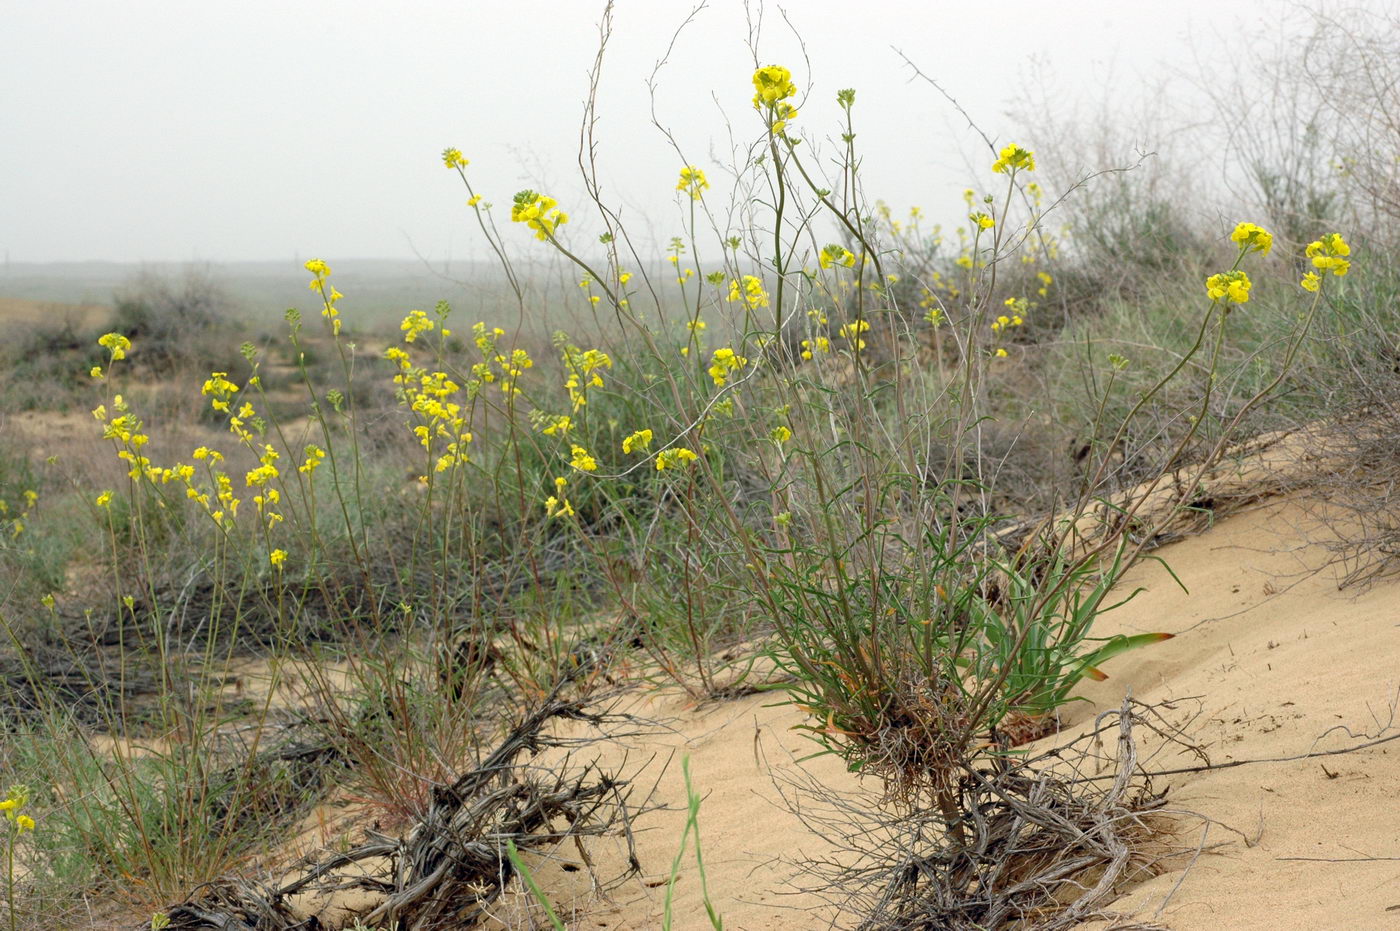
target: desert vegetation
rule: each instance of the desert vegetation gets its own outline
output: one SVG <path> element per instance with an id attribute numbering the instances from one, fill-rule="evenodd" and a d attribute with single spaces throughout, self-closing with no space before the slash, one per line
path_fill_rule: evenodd
<path id="1" fill-rule="evenodd" d="M 849 890 L 840 922 L 867 928 L 1069 928 L 1104 912 L 1124 883 L 1154 868 L 1164 802 L 1136 751 L 1143 734 L 1186 743 L 1153 708 L 1127 699 L 1070 740 L 1054 742 L 1083 685 L 1169 637 L 1168 628 L 1102 636 L 1095 622 L 1135 596 L 1124 580 L 1162 545 L 1230 510 L 1217 481 L 1281 433 L 1326 436 L 1328 467 L 1311 482 L 1339 532 L 1333 545 L 1348 584 L 1383 578 L 1397 553 L 1397 310 L 1396 19 L 1312 19 L 1302 42 L 1254 54 L 1274 93 L 1218 90 L 1219 114 L 1236 129 L 1208 159 L 1130 156 L 1104 142 L 1101 165 L 1070 164 L 1082 127 L 1024 118 L 1023 137 L 982 141 L 958 226 L 946 230 L 863 186 L 862 88 L 834 90 L 755 48 L 755 69 L 734 79 L 753 103 L 729 164 L 676 147 L 674 238 L 654 249 L 623 223 L 595 163 L 599 74 L 607 58 L 608 12 L 585 109 L 579 161 L 589 199 L 565 205 L 545 191 L 480 191 L 466 150 L 442 152 L 443 197 L 465 197 L 466 219 L 498 259 L 499 316 L 482 319 L 439 301 L 386 329 L 361 323 L 331 255 L 306 261 L 307 300 L 276 327 L 242 327 L 210 275 L 145 276 L 114 297 L 110 321 L 35 325 L 7 345 L 0 458 L 0 599 L 7 919 L 11 927 L 470 928 L 516 887 L 533 928 L 567 925 L 529 857 L 606 834 L 631 838 L 660 803 L 631 759 L 604 766 L 592 753 L 657 725 L 619 710 L 618 695 L 656 689 L 701 707 L 759 693 L 797 709 L 812 749 L 859 775 L 886 846 L 842 861 L 829 887 Z M 686 770 L 685 828 L 673 863 L 628 867 L 663 874 L 665 927 L 723 927 L 724 892 L 706 879 L 706 790 Z M 303 860 L 285 842 L 347 809 L 359 818 Z M 1220 163 L 1207 205 L 1187 201 L 1170 179 Z M 308 925 L 307 896 L 349 888 L 365 895 Z M 682 876 L 703 887 L 703 913 L 677 915 L 670 895 Z M 840 125 L 810 127 L 805 101 L 819 92 L 838 102 Z M 542 302 L 570 301 L 567 327 Z"/>

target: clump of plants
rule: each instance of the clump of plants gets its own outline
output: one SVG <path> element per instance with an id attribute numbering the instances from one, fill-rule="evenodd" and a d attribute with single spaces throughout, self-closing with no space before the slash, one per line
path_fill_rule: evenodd
<path id="1" fill-rule="evenodd" d="M 247 827 L 230 815 L 266 787 L 265 743 L 289 726 L 275 698 L 291 694 L 354 787 L 405 822 L 429 816 L 516 710 L 568 686 L 585 692 L 630 667 L 703 698 L 777 687 L 809 716 L 805 727 L 819 746 L 879 782 L 894 809 L 938 828 L 911 833 L 946 867 L 937 895 L 964 896 L 1004 821 L 979 820 L 990 797 L 1014 796 L 999 818 L 1024 818 L 1045 778 L 1018 764 L 1018 745 L 1053 730 L 1078 685 L 1118 655 L 1167 636 L 1095 637 L 1095 619 L 1131 595 L 1120 586 L 1164 521 L 1189 504 L 1200 481 L 1288 371 L 1321 303 L 1350 270 L 1350 244 L 1332 232 L 1305 246 L 1277 373 L 1223 413 L 1217 402 L 1237 321 L 1257 308 L 1250 272 L 1274 247 L 1269 231 L 1244 221 L 1229 234 L 1235 260 L 1200 282 L 1190 345 L 1173 367 L 1127 392 L 1128 357 L 1100 357 L 1078 481 L 1048 514 L 1016 514 L 990 442 L 1002 383 L 1020 377 L 1034 343 L 1024 336 L 1056 279 L 1040 265 L 1056 248 L 1032 150 L 1013 143 L 992 148 L 952 251 L 868 200 L 862 189 L 856 90 L 838 90 L 840 147 L 822 154 L 801 132 L 802 98 L 790 70 L 769 64 L 752 73 L 753 144 L 732 171 L 742 192 L 737 215 L 712 208 L 708 173 L 677 146 L 677 234 L 656 263 L 643 261 L 584 159 L 592 232 L 543 191 L 516 192 L 500 227 L 457 148 L 443 152 L 524 313 L 529 301 L 511 232 L 568 263 L 593 329 L 556 333 L 545 355 L 497 320 L 459 322 L 448 303 L 407 312 L 392 343 L 370 360 L 352 335 L 330 263 L 306 262 L 315 308 L 287 313 L 287 337 L 305 412 L 295 431 L 266 391 L 260 350 L 245 344 L 240 370 L 212 370 L 196 390 L 219 438 L 163 457 L 123 379 L 143 340 L 118 330 L 101 337 L 94 422 L 122 467 L 120 480 L 87 499 L 111 574 L 104 655 L 158 676 L 139 716 L 125 696 L 108 700 L 99 716 L 119 745 L 110 762 L 67 756 L 73 781 L 99 773 L 106 789 L 53 814 L 118 865 L 107 886 L 137 881 L 165 901 L 227 869 L 246 848 Z M 1127 438 L 1150 418 L 1184 424 L 1133 488 L 1114 481 Z M 253 638 L 269 658 L 264 689 L 233 712 L 224 676 Z M 370 422 L 358 384 L 380 379 L 396 400 L 388 432 Z M 93 800 L 128 813 L 133 834 L 105 835 L 88 820 Z M 308 367 L 307 338 L 315 327 L 335 380 Z M 134 750 L 136 736 L 164 741 L 154 755 Z M 931 894 L 928 886 L 900 880 L 905 899 Z M 1111 804 L 1132 810 L 1124 785 Z"/>

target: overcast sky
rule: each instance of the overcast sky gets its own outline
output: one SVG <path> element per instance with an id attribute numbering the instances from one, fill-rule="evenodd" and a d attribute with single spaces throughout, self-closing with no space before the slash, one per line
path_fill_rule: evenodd
<path id="1" fill-rule="evenodd" d="M 437 157 L 446 145 L 462 149 L 477 187 L 502 209 L 522 186 L 549 190 L 569 209 L 582 214 L 575 161 L 586 74 L 596 50 L 601 0 L 452 0 L 448 2 L 117 2 L 113 0 L 7 0 L 0 24 L 0 244 L 13 261 L 102 260 L 213 260 L 424 256 L 436 260 L 480 256 L 459 186 Z M 1234 49 L 1277 24 L 1281 0 L 1118 0 L 955 2 L 948 0 L 793 0 L 784 7 L 807 44 L 811 75 L 776 4 L 767 4 L 759 57 L 788 66 L 812 96 L 798 123 L 819 138 L 835 132 L 835 90 L 855 86 L 868 191 L 901 208 L 916 203 L 951 212 L 967 179 L 966 157 L 982 160 L 962 122 L 929 86 L 914 82 L 891 46 L 900 48 L 961 101 L 985 129 L 1005 142 L 1016 128 L 1005 112 L 1024 105 L 1031 91 L 1057 102 L 1101 101 L 1111 85 L 1127 96 L 1181 68 L 1226 68 Z M 677 231 L 673 197 L 678 159 L 650 122 L 646 79 L 692 5 L 668 0 L 618 0 L 600 102 L 604 191 L 663 241 Z M 726 116 L 741 141 L 761 132 L 750 102 L 752 61 L 742 0 L 713 0 L 683 33 L 661 77 L 655 105 L 692 162 L 709 167 L 729 152 Z"/>

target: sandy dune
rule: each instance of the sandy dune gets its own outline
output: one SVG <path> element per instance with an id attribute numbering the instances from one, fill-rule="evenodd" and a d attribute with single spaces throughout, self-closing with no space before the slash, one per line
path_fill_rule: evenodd
<path id="1" fill-rule="evenodd" d="M 1113 660 L 1109 680 L 1089 686 L 1067 716 L 1067 734 L 1131 694 L 1146 702 L 1172 701 L 1167 717 L 1181 724 L 1214 764 L 1291 756 L 1347 747 L 1385 733 L 1400 684 L 1400 583 L 1382 582 L 1363 592 L 1338 592 L 1323 543 L 1328 533 L 1298 500 L 1276 499 L 1250 508 L 1158 552 L 1188 588 L 1189 596 L 1155 562 L 1142 565 L 1129 582 L 1143 592 L 1125 607 L 1103 617 L 1099 633 L 1171 630 L 1176 639 Z M 1360 929 L 1400 926 L 1400 740 L 1353 753 L 1162 777 L 1171 810 L 1201 813 L 1176 817 L 1185 853 L 1113 904 L 1117 911 L 1179 929 Z M 803 716 L 768 697 L 756 696 L 699 710 L 688 709 L 675 698 L 636 697 L 636 710 L 668 720 L 674 732 L 636 741 L 630 759 L 649 784 L 666 760 L 656 796 L 678 810 L 649 814 L 639 825 L 637 846 L 645 874 L 601 898 L 593 893 L 588 872 L 572 844 L 536 865 L 539 880 L 571 928 L 645 929 L 659 927 L 668 871 L 685 821 L 679 754 L 688 752 L 697 788 L 705 794 L 700 823 L 711 892 L 729 929 L 805 929 L 850 924 L 813 894 L 794 894 L 795 862 L 830 851 L 782 802 L 777 784 L 813 746 L 791 729 Z M 676 891 L 676 928 L 707 928 L 693 856 L 687 855 Z M 805 772 L 838 789 L 865 789 L 833 757 L 801 763 Z M 595 872 L 604 880 L 623 871 L 622 843 L 608 839 L 591 844 Z M 502 905 L 498 927 L 531 927 L 520 898 Z M 1172 749 L 1150 763 L 1160 770 L 1200 765 L 1199 758 Z"/>

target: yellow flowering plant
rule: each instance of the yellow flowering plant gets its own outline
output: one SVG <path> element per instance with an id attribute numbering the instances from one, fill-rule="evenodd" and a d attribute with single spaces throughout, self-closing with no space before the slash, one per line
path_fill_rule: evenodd
<path id="1" fill-rule="evenodd" d="M 1181 278 L 1196 300 L 1186 343 L 1162 372 L 1114 353 L 1092 379 L 1094 410 L 1072 488 L 1054 490 L 1063 510 L 1009 531 L 1004 513 L 1032 495 L 1007 485 L 998 447 L 1006 397 L 1046 381 L 1047 329 L 1069 315 L 1062 294 L 1084 286 L 1072 239 L 1047 224 L 1059 201 L 1031 181 L 1037 154 L 1019 143 L 989 149 L 947 233 L 924 215 L 865 198 L 855 90 L 839 90 L 833 131 L 795 139 L 797 84 L 788 68 L 769 64 L 736 78 L 727 93 L 753 105 L 754 155 L 735 169 L 734 213 L 715 217 L 712 182 L 692 163 L 661 185 L 680 218 L 649 257 L 586 176 L 588 221 L 573 224 L 551 196 L 524 190 L 511 199 L 511 223 L 498 230 L 459 149 L 444 150 L 441 164 L 466 186 L 468 213 L 501 265 L 506 312 L 459 324 L 448 305 L 403 311 L 380 335 L 357 327 L 326 260 L 304 263 L 320 314 L 287 313 L 289 353 L 260 369 L 267 347 L 247 350 L 245 368 L 218 362 L 190 386 L 201 417 L 178 458 L 150 436 L 164 416 L 145 393 L 105 394 L 92 414 L 122 471 L 85 492 L 110 552 L 114 617 L 149 640 L 160 676 L 198 670 L 210 695 L 222 695 L 221 660 L 230 643 L 271 643 L 275 659 L 313 660 L 306 687 L 355 792 L 406 818 L 425 811 L 458 762 L 476 752 L 500 695 L 542 697 L 568 679 L 583 694 L 640 643 L 651 675 L 671 677 L 697 699 L 775 684 L 750 679 L 773 667 L 812 737 L 858 770 L 885 779 L 892 798 L 944 813 L 950 838 L 968 825 L 958 766 L 1005 757 L 1010 732 L 1051 726 L 1080 683 L 1123 652 L 1162 640 L 1154 632 L 1096 640 L 1093 626 L 1155 529 L 1141 502 L 1155 493 L 1181 507 L 1244 414 L 1269 395 L 1224 398 L 1236 335 L 1272 297 L 1268 279 L 1287 238 L 1247 222 L 1228 233 L 1237 259 Z M 221 799 L 191 791 L 168 821 L 216 839 L 182 861 L 86 836 L 163 905 L 246 858 L 247 849 L 213 813 L 257 798 L 257 784 L 239 780 Z M 1280 372 L 1288 368 L 1317 307 L 1346 287 L 1352 248 L 1339 234 L 1324 235 L 1297 255 L 1306 309 L 1295 332 L 1273 337 Z M 187 767 L 222 759 L 221 720 L 165 683 L 154 724 L 187 740 L 169 756 Z M 512 263 L 519 248 L 566 266 L 569 330 L 540 323 L 540 288 Z M 114 388 L 142 345 L 114 332 L 101 337 L 100 388 Z M 1132 445 L 1150 416 L 1178 426 L 1156 460 Z M 150 796 L 131 758 L 112 767 L 119 802 Z M 579 660 L 596 611 L 609 612 L 600 659 Z M 1147 478 L 1137 493 L 1121 486 L 1117 455 Z M 388 701 L 396 726 L 373 732 L 365 725 Z M 15 838 L 36 827 L 13 803 Z M 208 625 L 192 635 L 179 619 L 197 614 Z M 326 658 L 338 663 L 336 681 L 314 668 Z"/>

